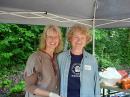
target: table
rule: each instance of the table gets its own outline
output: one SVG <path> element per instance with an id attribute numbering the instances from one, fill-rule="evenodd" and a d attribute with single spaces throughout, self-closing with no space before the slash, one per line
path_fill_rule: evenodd
<path id="1" fill-rule="evenodd" d="M 130 89 L 126 90 L 120 88 L 116 86 L 107 86 L 103 84 L 100 85 L 103 90 L 102 96 L 104 97 L 108 96 L 106 97 L 110 97 L 111 94 L 114 94 L 120 92 L 130 93 Z M 105 88 L 107 90 L 107 94 L 105 94 Z M 115 91 L 116 92 L 111 92 L 111 90 Z"/>

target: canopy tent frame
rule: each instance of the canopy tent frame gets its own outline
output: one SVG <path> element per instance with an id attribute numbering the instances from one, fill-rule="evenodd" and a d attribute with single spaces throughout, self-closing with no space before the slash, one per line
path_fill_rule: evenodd
<path id="1" fill-rule="evenodd" d="M 92 38 L 93 42 L 92 45 L 93 43 L 92 48 L 93 48 L 92 51 L 93 55 L 95 55 L 95 28 L 98 27 L 103 26 L 101 25 L 106 25 L 115 23 L 120 22 L 130 22 L 130 21 L 126 21 L 130 19 L 130 18 L 120 19 L 122 20 L 117 20 L 103 19 L 97 19 L 95 18 L 96 16 L 97 3 L 95 3 L 93 19 L 80 19 L 74 20 L 60 16 L 50 13 L 46 12 L 10 12 L 0 11 L 0 15 L 3 14 L 7 14 L 11 15 L 16 16 L 27 19 L 32 18 L 30 19 L 45 18 L 55 21 L 60 22 L 72 22 L 81 24 L 87 26 L 92 27 L 92 35 L 93 37 Z M 97 20 L 101 20 L 110 21 L 109 23 L 100 24 L 95 26 L 95 24 Z M 36 17 L 28 17 L 20 14 L 32 14 L 38 16 Z M 86 24 L 78 21 L 92 21 L 93 22 L 92 25 Z M 54 17 L 48 17 L 41 15 L 39 15 L 39 13 L 42 14 L 50 15 Z M 62 21 L 55 18 L 60 18 L 65 20 L 63 21 Z M 65 43 L 65 50 L 67 48 L 68 42 L 67 45 Z M 68 27 L 67 29 L 69 29 Z"/>
<path id="2" fill-rule="evenodd" d="M 92 19 L 70 19 L 65 17 L 50 13 L 46 12 L 31 12 L 33 11 L 29 12 L 12 12 L 0 11 L 0 15 L 5 15 L 6 14 L 19 17 L 27 19 L 32 19 L 45 18 L 56 21 L 61 22 L 72 22 L 82 24 L 87 26 L 92 27 L 94 26 L 92 23 L 92 25 L 84 23 L 82 22 L 85 21 L 93 21 L 94 25 L 95 23 L 95 21 L 109 21 L 109 23 L 105 23 L 97 25 L 96 24 L 95 27 L 99 27 L 105 25 L 116 23 L 121 22 L 130 22 L 130 18 L 126 18 L 117 20 L 109 19 L 96 19 L 95 17 L 96 15 L 96 7 L 94 11 L 94 16 L 93 17 L 95 18 Z M 34 17 L 28 16 L 24 16 L 24 14 L 30 14 L 35 15 L 35 17 L 33 16 Z M 44 14 L 53 16 L 55 17 L 49 17 L 41 15 L 39 14 Z M 59 20 L 55 18 L 65 19 L 63 20 Z"/>

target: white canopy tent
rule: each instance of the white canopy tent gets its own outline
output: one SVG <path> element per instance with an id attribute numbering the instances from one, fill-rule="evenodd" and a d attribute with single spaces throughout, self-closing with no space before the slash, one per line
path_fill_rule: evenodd
<path id="1" fill-rule="evenodd" d="M 95 36 L 95 27 L 102 28 L 122 27 L 129 27 L 130 25 L 130 0 L 9 0 L 0 0 L 0 23 L 8 23 L 27 24 L 36 24 L 41 25 L 54 24 L 60 26 L 69 27 L 74 24 L 77 23 L 78 23 L 89 26 L 89 27 L 93 27 L 93 36 L 94 38 Z M 94 53 L 95 49 L 95 41 L 93 37 L 93 53 Z"/>

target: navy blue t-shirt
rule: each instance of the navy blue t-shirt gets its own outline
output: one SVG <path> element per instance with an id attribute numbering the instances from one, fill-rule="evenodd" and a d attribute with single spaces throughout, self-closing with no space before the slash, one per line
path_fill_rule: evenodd
<path id="1" fill-rule="evenodd" d="M 80 64 L 83 57 L 83 54 L 79 55 L 75 55 L 71 53 L 71 62 L 69 71 L 68 80 L 68 86 L 67 93 L 67 97 L 80 97 Z"/>

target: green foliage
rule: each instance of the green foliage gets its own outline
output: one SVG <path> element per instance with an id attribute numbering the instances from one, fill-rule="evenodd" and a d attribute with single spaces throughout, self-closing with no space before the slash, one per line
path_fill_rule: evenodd
<path id="1" fill-rule="evenodd" d="M 115 28 L 111 29 L 96 29 L 96 52 L 99 63 L 102 67 L 106 67 L 110 66 L 118 68 L 116 69 L 124 68 L 128 66 L 130 66 L 130 56 L 128 52 L 129 52 L 130 48 L 129 42 L 130 38 L 129 37 L 130 33 L 130 29 L 128 28 Z M 122 67 L 122 64 L 126 64 L 124 65 Z"/>
<path id="2" fill-rule="evenodd" d="M 38 43 L 39 34 L 42 32 L 43 28 L 43 26 L 37 26 L 23 25 L 7 24 L 0 24 L 0 54 L 1 55 L 0 58 L 0 67 L 10 67 L 15 65 L 16 66 L 21 64 L 25 64 L 26 61 L 28 56 L 35 50 L 37 49 Z"/>
<path id="3" fill-rule="evenodd" d="M 0 69 L 1 67 L 0 74 L 0 89 L 4 90 L 3 91 L 3 93 L 7 93 L 11 91 L 11 93 L 16 92 L 18 92 L 23 91 L 24 87 L 24 83 L 21 82 L 15 86 L 13 85 L 15 84 L 20 80 L 23 78 L 18 78 L 19 74 L 19 72 L 24 70 L 27 59 L 30 54 L 37 49 L 39 40 L 40 33 L 44 31 L 43 30 L 44 26 L 25 25 L 7 24 L 0 24 Z M 12 87 L 14 88 L 11 88 Z"/>
<path id="4" fill-rule="evenodd" d="M 25 87 L 25 82 L 24 81 L 20 81 L 20 82 L 10 89 L 10 94 L 15 93 L 20 93 L 24 91 Z"/>
<path id="5" fill-rule="evenodd" d="M 8 80 L 1 81 L 0 84 L 0 88 L 5 88 L 3 87 L 7 88 L 10 88 L 12 83 L 12 81 L 7 79 Z"/>

